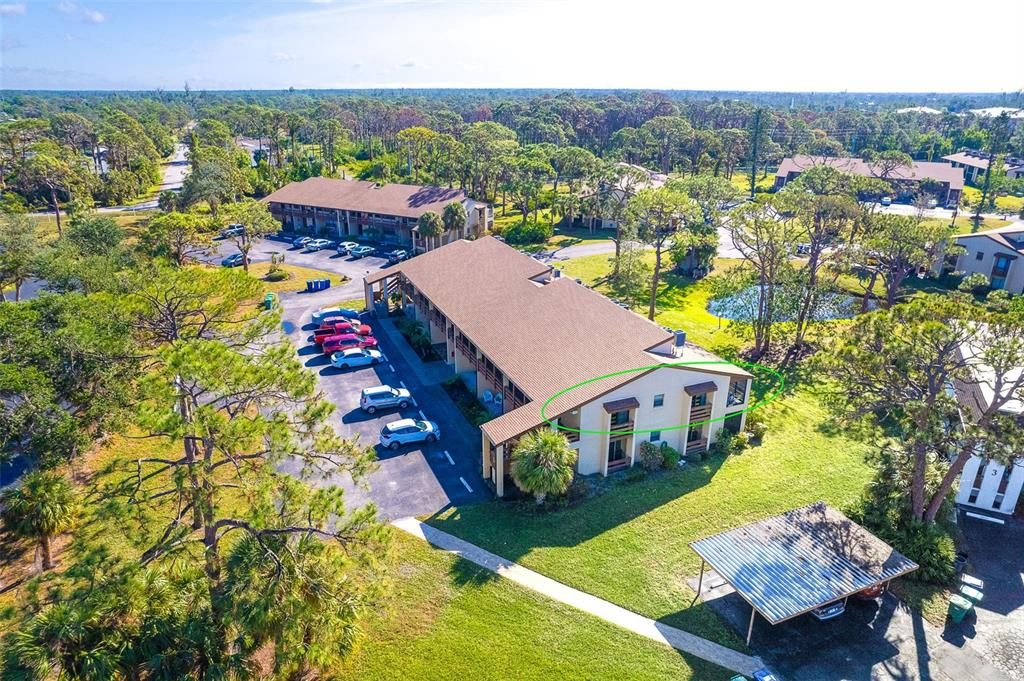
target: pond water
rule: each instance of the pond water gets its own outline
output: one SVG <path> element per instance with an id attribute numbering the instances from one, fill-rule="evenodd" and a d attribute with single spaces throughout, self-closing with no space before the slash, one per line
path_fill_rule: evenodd
<path id="1" fill-rule="evenodd" d="M 713 315 L 730 320 L 750 321 L 755 318 L 761 286 L 753 286 L 727 297 L 716 299 L 709 302 L 708 309 Z M 845 294 L 829 292 L 819 296 L 812 319 L 819 321 L 851 318 L 859 313 L 861 302 L 858 298 Z M 776 321 L 794 321 L 798 314 L 798 302 L 793 295 L 781 291 L 776 296 L 777 306 Z"/>

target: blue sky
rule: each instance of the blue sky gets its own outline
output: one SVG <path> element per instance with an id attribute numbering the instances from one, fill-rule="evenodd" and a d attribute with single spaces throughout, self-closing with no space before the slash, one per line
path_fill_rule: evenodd
<path id="1" fill-rule="evenodd" d="M 0 89 L 181 89 L 186 81 L 194 89 L 242 89 L 381 87 L 540 87 L 853 91 L 1012 91 L 1024 88 L 1024 63 L 1010 36 L 996 43 L 988 63 L 946 46 L 959 44 L 957 22 L 992 27 L 1024 26 L 1024 2 L 1017 0 L 845 0 L 836 3 L 817 0 L 615 0 L 180 0 L 174 3 L 157 0 L 0 0 Z M 982 52 L 984 42 L 969 41 Z"/>

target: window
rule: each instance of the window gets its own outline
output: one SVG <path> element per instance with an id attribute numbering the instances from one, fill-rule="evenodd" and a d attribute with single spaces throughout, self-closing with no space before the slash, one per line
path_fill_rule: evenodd
<path id="1" fill-rule="evenodd" d="M 983 252 L 977 252 L 975 256 L 975 260 L 979 261 L 983 260 L 984 255 Z"/>
<path id="2" fill-rule="evenodd" d="M 616 426 L 628 424 L 630 420 L 630 414 L 629 410 L 622 410 L 611 413 L 611 426 L 615 427 Z"/>
<path id="3" fill-rule="evenodd" d="M 654 396 L 653 405 L 654 408 L 662 407 L 664 404 L 664 394 L 658 394 Z"/>
<path id="4" fill-rule="evenodd" d="M 655 431 L 651 433 L 650 434 L 650 442 L 657 442 L 661 440 L 661 432 L 659 431 Z"/>
<path id="5" fill-rule="evenodd" d="M 692 407 L 696 407 L 705 406 L 707 403 L 707 393 L 703 393 L 692 397 L 691 404 Z"/>

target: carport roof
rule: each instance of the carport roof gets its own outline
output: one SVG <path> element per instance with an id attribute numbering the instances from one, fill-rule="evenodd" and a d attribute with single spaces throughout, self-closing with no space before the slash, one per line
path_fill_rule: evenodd
<path id="1" fill-rule="evenodd" d="M 876 584 L 883 583 L 917 569 L 918 565 L 841 513 L 822 502 L 819 502 L 690 543 L 691 547 L 756 610 L 772 624 L 777 624 L 827 603 L 844 598 Z"/>

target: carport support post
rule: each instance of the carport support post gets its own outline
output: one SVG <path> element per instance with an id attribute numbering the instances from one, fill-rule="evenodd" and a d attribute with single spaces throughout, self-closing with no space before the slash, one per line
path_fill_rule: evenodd
<path id="1" fill-rule="evenodd" d="M 752 610 L 750 619 L 748 629 L 746 640 L 746 645 L 749 646 L 750 644 L 754 622 L 756 615 L 756 610 L 752 605 Z"/>
<path id="2" fill-rule="evenodd" d="M 699 601 L 702 591 L 702 585 L 705 569 L 706 561 L 702 558 L 701 567 L 698 582 L 697 597 Z"/>

